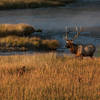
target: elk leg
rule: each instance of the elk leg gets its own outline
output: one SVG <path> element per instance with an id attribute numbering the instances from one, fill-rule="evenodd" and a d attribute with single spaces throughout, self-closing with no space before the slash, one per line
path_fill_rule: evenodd
<path id="1" fill-rule="evenodd" d="M 83 56 L 81 55 L 75 55 L 75 58 L 78 58 L 83 59 Z"/>
<path id="2" fill-rule="evenodd" d="M 81 54 L 80 58 L 83 60 L 83 56 Z"/>
<path id="3" fill-rule="evenodd" d="M 93 59 L 94 59 L 93 55 L 91 55 L 90 58 Z"/>
<path id="4" fill-rule="evenodd" d="M 81 53 L 77 53 L 75 57 L 80 57 L 80 59 L 83 59 L 83 55 Z"/>

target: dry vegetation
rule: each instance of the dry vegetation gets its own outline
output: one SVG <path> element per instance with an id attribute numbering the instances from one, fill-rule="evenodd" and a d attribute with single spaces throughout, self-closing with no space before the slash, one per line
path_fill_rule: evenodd
<path id="1" fill-rule="evenodd" d="M 17 24 L 0 24 L 0 37 L 3 37 L 11 35 L 24 36 L 28 36 L 36 31 L 36 29 L 32 26 L 27 24 L 21 23 Z"/>
<path id="2" fill-rule="evenodd" d="M 18 24 L 0 24 L 0 51 L 19 51 L 34 50 L 38 50 L 38 51 L 42 50 L 40 51 L 45 50 L 43 51 L 52 50 L 56 50 L 59 46 L 59 42 L 57 40 L 41 39 L 41 37 L 37 36 L 39 37 L 35 37 L 34 34 L 34 32 L 40 32 L 40 36 L 42 33 L 41 34 L 42 30 L 40 29 L 37 30 L 35 29 L 30 25 L 22 23 Z"/>
<path id="3" fill-rule="evenodd" d="M 68 3 L 74 2 L 77 0 L 0 0 L 0 9 L 10 9 L 23 8 L 30 8 L 43 7 L 56 6 L 63 6 L 67 4 Z"/>
<path id="4" fill-rule="evenodd" d="M 32 37 L 28 38 L 30 37 L 25 37 L 11 36 L 6 36 L 8 37 L 4 37 L 0 38 L 0 51 L 4 51 L 2 52 L 7 51 L 25 51 L 32 50 L 36 51 L 35 50 L 40 51 L 44 50 L 42 51 L 56 50 L 59 46 L 59 42 L 56 40 L 40 39 L 42 38 L 36 37 Z"/>
<path id="5" fill-rule="evenodd" d="M 99 78 L 100 72 L 100 58 L 96 58 L 92 59 L 88 58 L 84 58 L 83 60 L 75 59 L 74 57 L 63 55 L 61 56 L 54 53 L 46 53 L 48 54 L 43 54 L 25 55 L 5 56 L 0 56 L 0 100 L 100 100 L 100 76 Z M 25 66 L 24 69 L 23 73 L 20 71 L 24 68 L 21 66 Z"/>

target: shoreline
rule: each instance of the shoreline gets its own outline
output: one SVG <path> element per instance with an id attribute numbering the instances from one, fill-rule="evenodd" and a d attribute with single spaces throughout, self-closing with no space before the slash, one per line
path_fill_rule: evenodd
<path id="1" fill-rule="evenodd" d="M 39 8 L 55 7 L 65 6 L 69 4 L 74 3 L 77 1 L 75 0 L 66 0 L 68 1 L 64 0 L 62 1 L 60 0 L 56 1 L 56 0 L 51 1 L 47 0 L 48 1 L 42 0 L 37 0 L 39 1 L 32 0 L 26 1 L 28 0 L 24 1 L 25 0 L 15 1 L 10 0 L 6 1 L 0 1 L 0 10 L 5 10 L 18 9 L 26 9 Z"/>
<path id="2" fill-rule="evenodd" d="M 29 9 L 44 8 L 50 8 L 48 7 L 52 8 L 61 7 L 66 7 L 70 9 L 72 9 L 76 8 L 81 9 L 85 8 L 89 10 L 88 8 L 92 7 L 91 8 L 91 9 L 94 8 L 100 8 L 100 3 L 99 2 L 97 3 L 98 2 L 93 2 L 89 3 L 79 2 L 76 0 L 71 0 L 65 1 L 67 0 L 59 1 L 61 0 L 55 1 L 51 1 L 47 0 L 49 1 L 44 1 L 42 0 L 41 2 L 37 1 L 37 2 L 33 0 L 30 1 L 34 1 L 32 2 L 29 1 L 28 3 L 23 1 L 23 0 L 20 1 L 16 2 L 17 1 L 11 2 L 7 1 L 3 3 L 2 2 L 1 0 L 0 3 L 0 8 L 1 12 L 3 10 L 14 10 L 18 9 L 16 10 L 20 9 L 18 10 L 25 9 Z"/>

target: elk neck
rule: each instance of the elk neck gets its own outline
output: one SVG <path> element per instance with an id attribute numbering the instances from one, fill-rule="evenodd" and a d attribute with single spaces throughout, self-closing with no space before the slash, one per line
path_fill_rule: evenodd
<path id="1" fill-rule="evenodd" d="M 75 53 L 77 53 L 78 45 L 73 43 L 71 44 L 70 45 L 70 49 L 71 53 L 77 54 Z"/>

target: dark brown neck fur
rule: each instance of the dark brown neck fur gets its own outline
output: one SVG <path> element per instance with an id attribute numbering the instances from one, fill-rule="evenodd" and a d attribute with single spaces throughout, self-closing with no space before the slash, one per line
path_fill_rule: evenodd
<path id="1" fill-rule="evenodd" d="M 74 44 L 70 44 L 70 49 L 71 53 L 76 54 L 77 53 L 78 45 L 77 45 L 73 43 Z"/>

